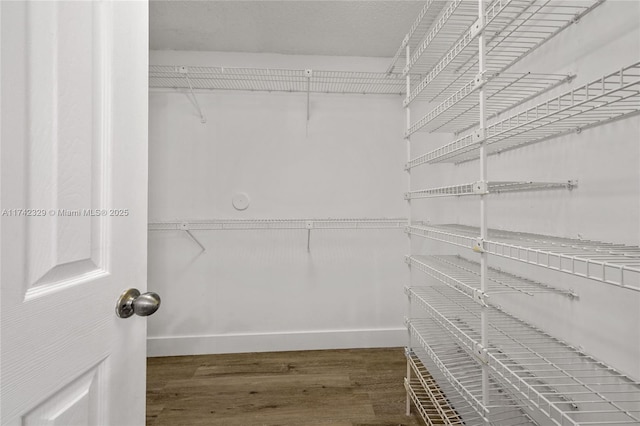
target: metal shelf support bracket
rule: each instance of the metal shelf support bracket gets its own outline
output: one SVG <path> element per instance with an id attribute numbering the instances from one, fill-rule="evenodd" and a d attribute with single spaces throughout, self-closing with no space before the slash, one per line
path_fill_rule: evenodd
<path id="1" fill-rule="evenodd" d="M 473 300 L 477 303 L 482 306 L 487 307 L 489 306 L 486 300 L 488 296 L 485 292 L 479 289 L 474 289 L 473 292 Z"/>
<path id="2" fill-rule="evenodd" d="M 311 78 L 313 75 L 313 70 L 311 69 L 305 69 L 304 73 L 307 80 L 306 90 L 307 100 L 307 113 L 306 117 L 308 122 L 310 118 L 310 88 Z"/>
<path id="3" fill-rule="evenodd" d="M 311 230 L 313 229 L 314 225 L 313 221 L 308 221 L 306 222 L 307 236 L 307 252 L 310 252 L 310 242 Z"/>
<path id="4" fill-rule="evenodd" d="M 487 350 L 479 343 L 475 343 L 474 348 L 473 355 L 481 362 L 485 364 L 488 364 L 488 357 Z"/>
<path id="5" fill-rule="evenodd" d="M 484 253 L 485 251 L 484 244 L 485 242 L 483 238 L 477 238 L 473 244 L 472 249 L 475 252 L 480 253 Z"/>
<path id="6" fill-rule="evenodd" d="M 486 129 L 484 128 L 479 128 L 474 131 L 474 132 L 472 136 L 472 139 L 474 143 L 482 143 L 486 138 Z"/>
<path id="7" fill-rule="evenodd" d="M 184 75 L 189 87 L 190 92 L 195 105 L 199 115 L 200 115 L 200 120 L 202 124 L 206 124 L 207 120 L 199 104 L 196 96 L 193 90 L 193 87 L 189 78 L 189 68 L 185 66 L 180 66 L 176 68 L 179 73 Z"/>
<path id="8" fill-rule="evenodd" d="M 182 222 L 180 226 L 181 230 L 185 231 L 192 241 L 193 241 L 201 248 L 201 252 L 205 252 L 207 250 L 206 249 L 202 243 L 194 236 L 190 230 L 189 223 L 185 222 Z"/>
<path id="9" fill-rule="evenodd" d="M 477 36 L 483 29 L 483 26 L 480 18 L 473 23 L 473 24 L 470 31 L 470 37 L 473 38 Z"/>
<path id="10" fill-rule="evenodd" d="M 479 181 L 474 183 L 473 188 L 473 192 L 476 194 L 481 194 L 479 195 L 487 194 L 489 193 L 488 182 L 484 181 Z"/>
<path id="11" fill-rule="evenodd" d="M 473 90 L 477 90 L 482 87 L 486 84 L 488 80 L 484 72 L 480 73 L 478 73 L 474 78 L 474 85 Z"/>

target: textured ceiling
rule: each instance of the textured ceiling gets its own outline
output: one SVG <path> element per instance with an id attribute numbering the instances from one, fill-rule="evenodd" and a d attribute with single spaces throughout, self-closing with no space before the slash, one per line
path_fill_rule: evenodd
<path id="1" fill-rule="evenodd" d="M 235 52 L 251 52 L 316 55 L 386 57 L 393 56 L 424 3 L 423 1 L 388 1 L 366 0 L 319 1 L 307 0 L 285 1 L 239 1 L 172 1 L 151 1 L 150 6 L 150 48 L 154 50 L 189 50 Z"/>

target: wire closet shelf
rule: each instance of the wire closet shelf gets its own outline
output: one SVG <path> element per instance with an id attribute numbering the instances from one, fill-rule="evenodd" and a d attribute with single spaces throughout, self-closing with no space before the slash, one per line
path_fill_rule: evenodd
<path id="1" fill-rule="evenodd" d="M 290 229 L 383 229 L 404 228 L 407 223 L 407 218 L 355 218 L 333 219 L 328 218 L 320 219 L 310 218 L 308 219 L 221 219 L 199 220 L 167 221 L 153 221 L 148 224 L 148 230 L 153 231 L 164 231 L 189 229 L 194 230 L 267 230 Z"/>
<path id="2" fill-rule="evenodd" d="M 481 32 L 485 35 L 486 43 L 485 71 L 487 76 L 499 74 L 507 70 L 533 51 L 601 4 L 604 0 L 575 1 L 545 0 L 495 0 L 487 4 L 484 14 L 484 26 L 480 25 L 477 13 L 478 8 L 476 0 L 453 1 L 441 16 L 440 20 L 423 42 L 413 53 L 403 73 L 426 73 L 407 95 L 406 105 L 419 97 L 433 102 L 441 98 L 445 98 L 470 81 L 474 80 L 478 72 L 479 48 L 474 41 Z"/>
<path id="3" fill-rule="evenodd" d="M 427 198 L 460 196 L 488 194 L 496 194 L 514 192 L 537 191 L 560 189 L 572 189 L 577 185 L 577 181 L 569 180 L 564 182 L 503 181 L 477 182 L 448 186 L 409 191 L 405 193 L 405 199 L 409 200 L 414 199 Z"/>
<path id="4" fill-rule="evenodd" d="M 558 288 L 526 278 L 509 273 L 496 268 L 489 268 L 487 277 L 489 289 L 485 292 L 480 292 L 479 281 L 481 274 L 480 264 L 457 255 L 436 256 L 432 255 L 407 255 L 405 259 L 406 263 L 441 283 L 459 291 L 480 303 L 485 304 L 491 295 L 502 293 L 518 293 L 530 296 L 541 293 L 552 293 L 561 294 L 571 297 L 579 297 L 574 291 Z"/>
<path id="5" fill-rule="evenodd" d="M 224 67 L 181 66 L 166 65 L 151 65 L 149 71 L 149 84 L 151 88 L 226 90 L 260 91 L 275 92 L 331 93 L 344 94 L 375 94 L 402 95 L 405 91 L 405 82 L 401 75 L 390 73 L 331 71 L 303 69 L 230 68 Z"/>
<path id="6" fill-rule="evenodd" d="M 472 132 L 432 151 L 414 158 L 407 164 L 411 168 L 427 163 L 452 162 L 457 163 L 477 159 L 479 155 L 479 145 L 483 142 L 489 155 L 520 147 L 616 120 L 640 113 L 640 61 L 519 112 L 515 112 L 507 117 L 488 124 L 485 130 L 484 138 L 475 138 Z"/>
<path id="7" fill-rule="evenodd" d="M 640 247 L 586 240 L 556 237 L 545 235 L 497 230 L 489 230 L 488 237 L 483 243 L 483 251 L 490 254 L 598 281 L 636 292 L 640 291 Z M 459 225 L 434 225 L 414 224 L 407 228 L 407 232 L 414 235 L 466 248 L 473 249 L 478 247 L 479 229 L 474 227 Z"/>
<path id="8" fill-rule="evenodd" d="M 505 111 L 516 107 L 562 84 L 569 82 L 576 76 L 561 74 L 528 73 L 503 73 L 494 75 L 486 81 L 482 80 L 473 80 L 469 82 L 416 122 L 409 128 L 408 133 L 414 133 L 418 131 L 459 133 L 476 126 L 479 112 L 479 99 L 475 95 L 479 84 L 483 84 L 487 95 L 486 100 L 486 111 L 489 116 L 497 116 Z"/>
<path id="9" fill-rule="evenodd" d="M 429 44 L 440 44 L 442 49 L 456 41 L 454 39 L 444 39 L 433 40 L 438 33 L 440 28 L 445 25 L 450 26 L 457 25 L 460 31 L 466 29 L 471 21 L 477 18 L 477 5 L 470 2 L 463 2 L 459 0 L 450 1 L 450 2 L 438 0 L 428 0 L 424 5 L 396 53 L 393 58 L 387 70 L 388 73 L 395 71 L 399 59 L 405 52 L 405 48 L 409 47 L 410 51 L 414 52 L 420 48 L 424 49 Z M 452 11 L 456 11 L 456 16 L 451 17 Z M 456 10 L 459 6 L 460 10 Z"/>

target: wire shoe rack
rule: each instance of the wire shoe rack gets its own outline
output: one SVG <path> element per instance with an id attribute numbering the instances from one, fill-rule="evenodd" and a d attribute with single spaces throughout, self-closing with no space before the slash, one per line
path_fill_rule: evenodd
<path id="1" fill-rule="evenodd" d="M 494 306 L 490 306 L 489 347 L 486 351 L 487 361 L 498 382 L 508 382 L 507 393 L 512 392 L 515 398 L 524 397 L 561 424 L 579 425 L 585 421 L 600 424 L 607 421 L 617 424 L 637 424 L 640 420 L 638 383 L 575 348 L 516 318 Z M 444 286 L 409 288 L 410 297 L 415 298 L 429 316 L 429 337 L 437 333 L 445 333 L 448 338 L 429 340 L 455 342 L 472 360 L 481 339 L 480 330 L 481 306 L 468 297 Z M 473 397 L 479 380 L 467 382 L 459 381 L 462 391 Z M 452 373 L 453 369 L 445 364 L 439 367 Z M 480 364 L 473 362 L 479 370 Z"/>

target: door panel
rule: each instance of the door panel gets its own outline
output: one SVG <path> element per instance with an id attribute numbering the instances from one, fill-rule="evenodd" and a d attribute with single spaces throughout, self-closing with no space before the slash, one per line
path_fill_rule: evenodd
<path id="1" fill-rule="evenodd" d="M 64 287 L 94 280 L 108 273 L 105 268 L 107 239 L 106 228 L 107 217 L 96 215 L 107 206 L 108 177 L 110 142 L 106 130 L 109 125 L 107 112 L 109 107 L 107 72 L 110 66 L 106 28 L 110 26 L 109 15 L 102 4 L 90 2 L 64 3 L 27 3 L 25 32 L 28 66 L 25 97 L 27 120 L 26 136 L 27 140 L 27 204 L 41 210 L 46 215 L 27 220 L 28 299 Z"/>
<path id="2" fill-rule="evenodd" d="M 30 412 L 23 416 L 23 426 L 58 426 L 81 425 L 93 426 L 102 424 L 100 420 L 104 421 L 104 409 L 101 405 L 104 397 L 101 393 L 104 389 L 104 372 L 103 363 L 80 377 L 55 394 Z"/>
<path id="3" fill-rule="evenodd" d="M 114 314 L 116 300 L 125 288 L 146 289 L 148 18 L 146 2 L 0 2 L 1 84 L 0 100 L 1 168 L 1 341 L 1 425 L 144 425 L 146 318 L 134 317 L 123 321 Z"/>

